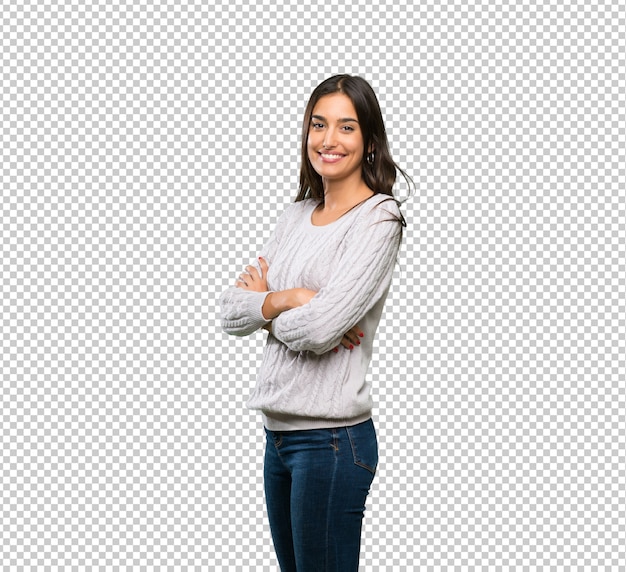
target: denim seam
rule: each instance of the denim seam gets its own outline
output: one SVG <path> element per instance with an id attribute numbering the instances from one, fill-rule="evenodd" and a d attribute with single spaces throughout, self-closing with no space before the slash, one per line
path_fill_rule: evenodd
<path id="1" fill-rule="evenodd" d="M 338 437 L 337 430 L 333 428 L 332 432 L 333 440 L 332 447 L 334 451 L 334 456 L 333 454 L 334 461 L 333 472 L 330 487 L 329 497 L 327 504 L 326 540 L 325 553 L 325 569 L 327 572 L 330 568 L 330 564 L 329 560 L 330 556 L 330 545 L 329 541 L 331 513 L 330 506 L 335 490 L 335 482 L 338 465 Z"/>
<path id="2" fill-rule="evenodd" d="M 331 446 L 335 452 L 339 451 L 338 441 L 338 437 L 336 429 L 332 429 L 331 431 L 332 437 L 332 441 Z"/>
<path id="3" fill-rule="evenodd" d="M 275 439 L 273 435 L 271 440 L 277 455 L 283 466 L 290 472 L 291 472 L 289 468 L 286 464 L 281 454 L 280 448 L 279 448 L 282 444 L 283 440 L 283 436 L 282 434 L 278 434 L 277 438 Z"/>
<path id="4" fill-rule="evenodd" d="M 376 474 L 376 469 L 371 467 L 368 465 L 359 461 L 354 442 L 349 427 L 346 427 L 346 432 L 347 432 L 352 452 L 354 464 L 361 467 L 365 469 L 374 475 Z"/>

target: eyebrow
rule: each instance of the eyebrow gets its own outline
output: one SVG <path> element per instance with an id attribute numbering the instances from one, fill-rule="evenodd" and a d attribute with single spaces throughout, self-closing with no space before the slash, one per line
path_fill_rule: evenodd
<path id="1" fill-rule="evenodd" d="M 340 118 L 338 121 L 339 123 L 354 122 L 358 124 L 358 120 L 351 118 Z M 313 115 L 312 114 L 311 119 L 319 119 L 323 121 L 327 121 L 325 117 L 320 115 Z"/>

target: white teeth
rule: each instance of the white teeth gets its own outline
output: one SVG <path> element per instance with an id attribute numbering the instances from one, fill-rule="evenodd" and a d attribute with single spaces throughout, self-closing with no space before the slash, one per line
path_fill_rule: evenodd
<path id="1" fill-rule="evenodd" d="M 321 154 L 325 159 L 329 159 L 331 160 L 338 159 L 342 157 L 342 155 L 326 154 Z"/>

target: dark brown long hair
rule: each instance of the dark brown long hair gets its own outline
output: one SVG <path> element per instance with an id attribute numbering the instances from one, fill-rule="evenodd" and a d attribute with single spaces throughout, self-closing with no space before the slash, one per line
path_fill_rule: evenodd
<path id="1" fill-rule="evenodd" d="M 362 159 L 362 177 L 367 186 L 376 194 L 386 194 L 393 198 L 399 206 L 400 202 L 393 195 L 393 187 L 396 181 L 397 172 L 401 173 L 410 188 L 414 181 L 392 160 L 380 106 L 374 90 L 366 80 L 360 77 L 342 74 L 329 77 L 316 87 L 310 97 L 305 110 L 302 132 L 301 164 L 299 190 L 296 202 L 311 198 L 323 203 L 324 199 L 323 179 L 314 169 L 309 159 L 307 145 L 312 113 L 317 102 L 324 96 L 336 93 L 341 93 L 349 97 L 356 111 L 363 138 L 364 155 Z M 401 225 L 406 227 L 406 223 L 401 213 Z M 367 153 L 367 149 L 373 149 L 372 153 Z"/>

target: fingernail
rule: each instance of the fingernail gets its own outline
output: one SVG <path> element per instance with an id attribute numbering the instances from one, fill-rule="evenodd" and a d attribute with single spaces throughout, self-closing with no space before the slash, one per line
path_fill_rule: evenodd
<path id="1" fill-rule="evenodd" d="M 354 347 L 351 343 L 349 347 L 350 350 L 354 349 Z"/>
<path id="2" fill-rule="evenodd" d="M 362 331 L 360 334 L 359 332 L 359 337 L 364 337 L 364 333 Z"/>
<path id="3" fill-rule="evenodd" d="M 334 347 L 332 351 L 335 353 L 339 352 L 338 351 L 338 347 Z"/>
<path id="4" fill-rule="evenodd" d="M 356 344 L 357 342 L 357 345 L 360 345 L 360 341 L 357 340 Z"/>

